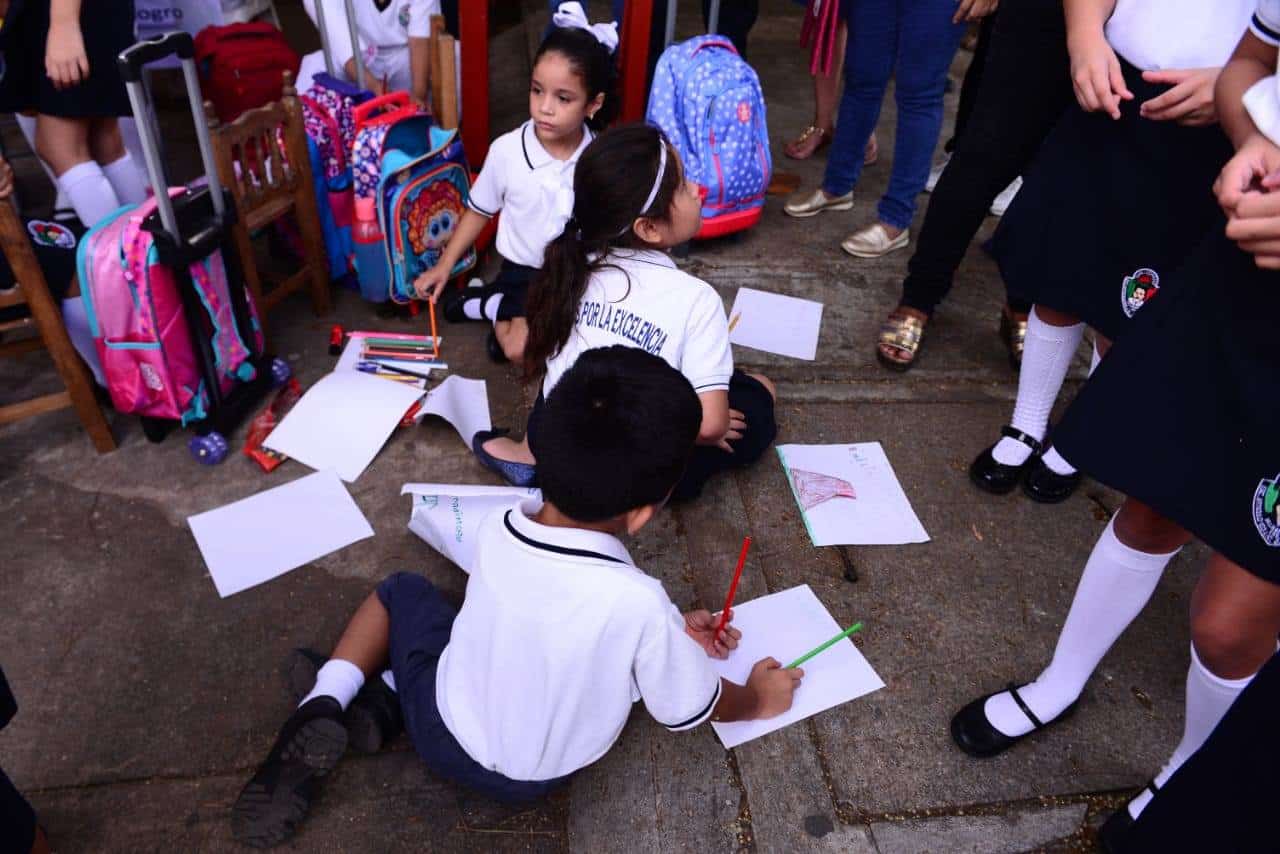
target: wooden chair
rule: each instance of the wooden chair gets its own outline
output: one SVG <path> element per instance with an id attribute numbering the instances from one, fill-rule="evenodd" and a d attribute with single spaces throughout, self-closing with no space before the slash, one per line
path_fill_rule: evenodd
<path id="1" fill-rule="evenodd" d="M 72 406 L 99 453 L 115 450 L 116 444 L 102 411 L 95 398 L 90 375 L 70 341 L 58 307 L 52 297 L 22 221 L 9 201 L 0 201 L 0 247 L 13 272 L 17 285 L 10 290 L 0 291 L 0 309 L 26 304 L 31 316 L 0 323 L 0 332 L 7 333 L 19 330 L 34 330 L 36 334 L 0 343 L 0 355 L 15 355 L 42 348 L 47 349 L 65 387 L 62 391 L 0 407 L 0 425 Z"/>
<path id="2" fill-rule="evenodd" d="M 266 335 L 268 313 L 292 292 L 307 288 L 315 315 L 323 315 L 331 310 L 327 256 L 324 248 L 301 105 L 295 89 L 293 75 L 285 71 L 282 99 L 249 111 L 227 125 L 218 120 L 210 102 L 204 103 L 220 180 L 231 190 L 238 218 L 232 232 L 246 282 L 256 302 Z M 292 211 L 303 242 L 304 258 L 301 268 L 282 279 L 274 280 L 272 289 L 265 292 L 253 249 L 252 234 Z"/>
<path id="3" fill-rule="evenodd" d="M 440 127 L 447 129 L 456 129 L 459 124 L 459 109 L 457 85 L 456 40 L 445 32 L 445 24 L 443 16 L 432 16 L 431 23 L 430 41 L 432 105 L 436 121 Z"/>

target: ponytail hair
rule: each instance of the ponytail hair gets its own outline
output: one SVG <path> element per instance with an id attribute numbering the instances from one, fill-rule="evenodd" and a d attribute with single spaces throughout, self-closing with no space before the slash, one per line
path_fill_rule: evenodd
<path id="1" fill-rule="evenodd" d="M 554 27 L 537 49 L 533 63 L 534 68 L 547 52 L 556 53 L 564 57 L 585 88 L 588 104 L 600 95 L 604 96 L 601 108 L 585 122 L 593 132 L 601 132 L 612 123 L 618 112 L 617 99 L 615 95 L 616 69 L 613 54 L 588 29 Z"/>
<path id="2" fill-rule="evenodd" d="M 544 372 L 546 362 L 560 351 L 572 333 L 580 303 L 591 275 L 607 266 L 615 266 L 608 260 L 609 251 L 618 248 L 646 248 L 632 227 L 641 216 L 665 221 L 683 179 L 679 158 L 659 129 L 637 122 L 612 128 L 594 139 L 582 153 L 574 171 L 574 210 L 562 233 L 547 245 L 542 268 L 530 289 L 527 306 L 528 337 L 524 360 L 524 379 L 529 382 Z"/>

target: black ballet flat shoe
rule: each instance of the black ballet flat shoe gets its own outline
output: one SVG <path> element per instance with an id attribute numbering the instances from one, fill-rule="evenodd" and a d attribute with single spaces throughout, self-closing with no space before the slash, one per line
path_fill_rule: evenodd
<path id="1" fill-rule="evenodd" d="M 1082 479 L 1081 473 L 1077 472 L 1067 475 L 1058 474 L 1048 467 L 1040 457 L 1035 457 L 1028 468 L 1022 481 L 1022 489 L 1025 495 L 1034 501 L 1045 504 L 1054 504 L 1062 502 L 1069 498 L 1078 487 Z"/>
<path id="2" fill-rule="evenodd" d="M 464 307 L 467 300 L 480 298 L 480 288 L 467 287 L 448 294 L 443 301 L 442 312 L 446 320 L 452 323 L 460 323 L 472 320 L 466 316 Z"/>
<path id="3" fill-rule="evenodd" d="M 1127 803 L 1118 810 L 1110 815 L 1099 829 L 1098 834 L 1098 842 L 1102 850 L 1108 854 L 1122 854 L 1133 849 L 1128 843 L 1128 836 L 1136 821 L 1129 812 Z M 1149 781 L 1144 788 L 1150 791 L 1153 797 L 1158 795 L 1160 788 L 1153 779 Z"/>
<path id="4" fill-rule="evenodd" d="M 486 340 L 486 351 L 490 360 L 497 364 L 504 364 L 509 361 L 501 345 L 496 336 L 496 332 L 491 329 L 488 334 Z"/>
<path id="5" fill-rule="evenodd" d="M 1059 715 L 1046 723 L 1039 720 L 1021 698 L 1014 683 L 1009 683 L 1006 689 L 1034 727 L 1031 731 L 1019 736 L 1008 736 L 996 729 L 985 716 L 985 702 L 1000 692 L 994 692 L 974 700 L 964 707 L 953 717 L 950 727 L 953 740 L 962 751 L 977 758 L 988 758 L 998 755 L 1032 734 L 1071 716 L 1077 709 L 1078 701 L 1072 703 Z"/>
<path id="6" fill-rule="evenodd" d="M 992 455 L 994 445 L 985 450 L 974 460 L 969 469 L 970 479 L 979 489 L 992 494 L 1001 495 L 1007 494 L 1017 487 L 1033 460 L 1037 460 L 1041 450 L 1041 442 L 1011 426 L 1007 425 L 1001 428 L 1001 436 L 1012 438 L 1026 445 L 1032 452 L 1027 461 L 1020 465 L 1008 465 L 997 462 Z"/>

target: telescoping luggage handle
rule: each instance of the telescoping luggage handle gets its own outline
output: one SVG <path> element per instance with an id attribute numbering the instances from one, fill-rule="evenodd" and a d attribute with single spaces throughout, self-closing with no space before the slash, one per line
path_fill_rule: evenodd
<path id="1" fill-rule="evenodd" d="M 358 31 L 352 0 L 344 0 L 347 23 L 357 75 L 356 84 L 362 89 L 366 89 L 366 73 L 359 45 Z M 324 8 L 326 0 L 314 0 L 317 27 L 321 38 L 322 50 L 327 72 L 331 76 L 338 76 L 335 68 L 332 49 L 328 39 Z"/>
<path id="2" fill-rule="evenodd" d="M 143 79 L 143 67 L 153 61 L 176 55 L 180 60 L 204 169 L 214 210 L 220 221 L 225 217 L 225 199 L 214 161 L 211 139 L 202 108 L 203 99 L 194 62 L 194 44 L 191 34 L 175 30 L 138 43 L 119 54 L 117 63 L 125 84 L 137 126 L 162 225 L 176 245 L 182 240 L 157 143 L 158 130 L 153 123 L 154 114 L 150 96 Z"/>
<path id="3" fill-rule="evenodd" d="M 664 49 L 672 44 L 675 33 L 677 2 L 667 2 L 664 42 Z M 721 0 L 710 0 L 708 12 L 708 33 L 714 33 L 718 31 L 718 27 L 720 12 Z"/>

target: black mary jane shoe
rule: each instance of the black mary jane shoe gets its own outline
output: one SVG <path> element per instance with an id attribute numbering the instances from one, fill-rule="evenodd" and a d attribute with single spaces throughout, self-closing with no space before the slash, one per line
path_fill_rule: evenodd
<path id="1" fill-rule="evenodd" d="M 491 329 L 488 333 L 486 340 L 486 351 L 488 356 L 491 361 L 497 364 L 504 364 L 509 361 L 500 343 L 497 338 L 496 333 Z"/>
<path id="2" fill-rule="evenodd" d="M 1098 834 L 1098 842 L 1101 849 L 1108 854 L 1122 854 L 1133 849 L 1128 843 L 1128 836 L 1136 821 L 1129 812 L 1127 803 L 1118 810 L 1110 815 L 1099 829 Z M 1158 795 L 1160 789 L 1153 779 L 1144 786 L 1154 796 Z"/>
<path id="3" fill-rule="evenodd" d="M 961 709 L 952 719 L 950 727 L 953 740 L 959 748 L 969 755 L 979 758 L 989 758 L 1005 751 L 1030 735 L 1069 717 L 1077 710 L 1078 701 L 1072 703 L 1059 715 L 1046 723 L 1040 721 L 1022 699 L 1015 684 L 1010 682 L 1006 689 L 1034 727 L 1030 732 L 1019 736 L 1007 736 L 992 725 L 985 715 L 985 702 L 1000 691 L 976 699 Z"/>
<path id="4" fill-rule="evenodd" d="M 1041 457 L 1034 457 L 1022 481 L 1022 489 L 1025 495 L 1034 501 L 1044 504 L 1054 504 L 1062 502 L 1069 498 L 1079 486 L 1082 476 L 1078 471 L 1068 475 L 1058 474 L 1046 465 Z"/>
<path id="5" fill-rule="evenodd" d="M 1042 445 L 1039 441 L 1009 425 L 1001 427 L 1001 435 L 1019 441 L 1032 450 L 1026 462 L 1020 465 L 1008 465 L 997 462 L 992 455 L 995 445 L 986 449 L 974 460 L 969 469 L 970 479 L 981 490 L 998 495 L 1007 494 L 1017 487 L 1033 460 L 1038 460 Z"/>

